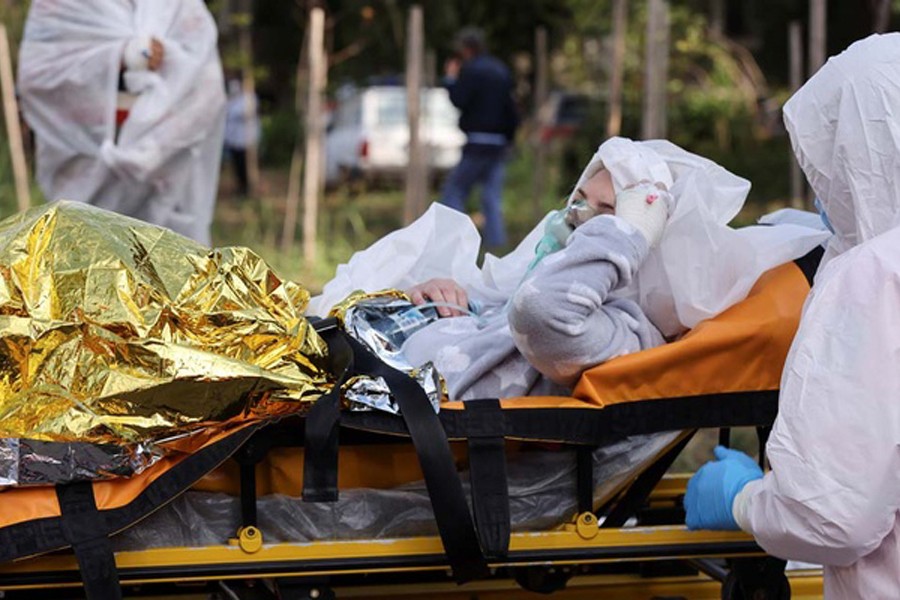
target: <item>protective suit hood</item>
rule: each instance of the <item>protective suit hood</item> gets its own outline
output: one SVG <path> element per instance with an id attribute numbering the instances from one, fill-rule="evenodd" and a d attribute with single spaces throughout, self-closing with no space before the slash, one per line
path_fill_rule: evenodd
<path id="1" fill-rule="evenodd" d="M 797 159 L 835 230 L 835 234 L 829 243 L 826 258 L 832 257 L 900 225 L 900 114 L 900 33 L 871 36 L 853 44 L 842 53 L 831 58 L 784 106 L 784 119 Z"/>

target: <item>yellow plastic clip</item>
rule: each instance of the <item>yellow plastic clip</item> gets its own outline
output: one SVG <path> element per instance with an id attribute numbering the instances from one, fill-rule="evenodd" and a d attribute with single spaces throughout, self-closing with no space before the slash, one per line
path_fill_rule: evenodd
<path id="1" fill-rule="evenodd" d="M 598 535 L 599 529 L 598 521 L 596 517 L 593 513 L 588 511 L 580 514 L 576 517 L 575 530 L 579 536 L 586 540 L 592 539 Z"/>
<path id="2" fill-rule="evenodd" d="M 261 531 L 257 528 L 253 526 L 239 528 L 238 533 L 237 545 L 246 553 L 251 554 L 259 551 L 263 543 L 263 537 Z"/>

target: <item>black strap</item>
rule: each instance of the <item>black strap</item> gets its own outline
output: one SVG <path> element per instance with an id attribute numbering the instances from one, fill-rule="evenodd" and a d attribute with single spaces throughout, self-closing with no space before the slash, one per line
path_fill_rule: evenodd
<path id="1" fill-rule="evenodd" d="M 85 591 L 88 600 L 121 600 L 122 594 L 112 545 L 108 536 L 109 530 L 105 517 L 97 508 L 91 482 L 76 482 L 55 487 L 61 512 L 61 526 L 65 540 L 72 547 L 77 560 Z"/>
<path id="2" fill-rule="evenodd" d="M 758 463 L 761 469 L 765 470 L 766 464 L 766 445 L 772 430 L 772 426 L 758 426 L 756 429 L 758 441 L 758 457 L 759 455 Z"/>
<path id="3" fill-rule="evenodd" d="M 332 373 L 340 373 L 332 389 L 318 400 L 310 410 L 305 419 L 304 466 L 302 499 L 308 502 L 335 502 L 338 497 L 338 469 L 340 402 L 341 387 L 353 369 L 353 351 L 347 343 L 347 337 L 336 327 L 332 326 L 318 331 L 328 345 Z"/>
<path id="4" fill-rule="evenodd" d="M 499 400 L 495 399 L 470 400 L 464 404 L 469 421 L 468 453 L 472 502 L 476 529 L 483 549 L 489 556 L 501 558 L 508 554 L 511 526 L 504 437 L 505 423 Z"/>
<path id="5" fill-rule="evenodd" d="M 354 352 L 355 371 L 384 379 L 398 404 L 408 432 L 415 448 L 430 498 L 440 536 L 455 579 L 460 583 L 488 575 L 487 565 L 478 540 L 461 482 L 454 463 L 445 431 L 424 391 L 414 379 L 384 363 L 356 340 L 346 337 Z"/>
<path id="6" fill-rule="evenodd" d="M 240 492 L 241 514 L 241 523 L 242 527 L 257 526 L 257 513 L 256 466 L 254 463 L 239 461 L 240 475 Z"/>
<path id="7" fill-rule="evenodd" d="M 576 479 L 578 510 L 579 514 L 592 511 L 593 507 L 594 479 L 593 476 L 593 452 L 594 448 L 590 446 L 576 446 Z"/>
<path id="8" fill-rule="evenodd" d="M 724 427 L 719 429 L 718 436 L 718 445 L 723 446 L 727 448 L 731 446 L 731 428 Z"/>
<path id="9" fill-rule="evenodd" d="M 312 407 L 305 420 L 305 437 L 303 491 L 302 497 L 305 502 L 335 502 L 338 498 L 338 458 L 339 448 L 340 386 L 336 383 L 334 388 L 319 399 Z"/>
<path id="10" fill-rule="evenodd" d="M 805 255 L 799 258 L 794 261 L 801 270 L 810 286 L 812 286 L 816 272 L 824 254 L 824 247 L 820 245 L 814 248 Z"/>

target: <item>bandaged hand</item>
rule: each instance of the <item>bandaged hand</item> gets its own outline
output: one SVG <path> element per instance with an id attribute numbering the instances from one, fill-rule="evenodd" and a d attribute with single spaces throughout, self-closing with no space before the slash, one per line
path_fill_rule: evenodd
<path id="1" fill-rule="evenodd" d="M 455 280 L 435 278 L 410 288 L 407 293 L 414 304 L 419 305 L 431 302 L 435 303 L 438 314 L 442 317 L 455 317 L 467 314 L 468 298 L 466 291 Z M 459 309 L 453 307 L 460 307 Z"/>
<path id="2" fill-rule="evenodd" d="M 671 200 L 671 196 L 667 191 L 649 183 L 641 183 L 633 187 L 621 191 L 616 197 L 615 215 L 629 223 L 643 235 L 651 248 L 657 245 L 662 237 L 667 222 Z"/>

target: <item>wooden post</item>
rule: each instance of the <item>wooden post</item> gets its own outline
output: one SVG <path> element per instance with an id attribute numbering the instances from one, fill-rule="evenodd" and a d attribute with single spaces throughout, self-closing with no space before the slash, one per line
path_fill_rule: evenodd
<path id="1" fill-rule="evenodd" d="M 425 71 L 425 85 L 429 87 L 434 87 L 438 85 L 437 66 L 437 55 L 434 49 L 428 49 L 425 53 L 425 61 L 424 65 Z"/>
<path id="2" fill-rule="evenodd" d="M 871 29 L 873 33 L 882 33 L 886 32 L 890 24 L 891 10 L 891 0 L 868 0 L 869 9 L 872 15 L 871 25 Z"/>
<path id="3" fill-rule="evenodd" d="M 809 0 L 809 40 L 808 61 L 809 59 L 808 71 L 810 78 L 825 63 L 826 57 L 826 0 Z"/>
<path id="4" fill-rule="evenodd" d="M 800 88 L 803 82 L 802 65 L 802 22 L 794 20 L 789 25 L 789 82 L 792 92 Z M 792 150 L 789 154 L 790 166 L 791 206 L 800 209 L 804 208 L 804 184 L 802 172 Z"/>
<path id="5" fill-rule="evenodd" d="M 645 64 L 645 89 L 642 134 L 643 139 L 664 138 L 667 133 L 667 99 L 666 94 L 668 77 L 669 33 L 669 7 L 668 0 L 649 0 L 649 9 L 646 38 Z"/>
<path id="6" fill-rule="evenodd" d="M 710 0 L 710 10 L 709 29 L 713 37 L 720 38 L 724 36 L 725 22 L 725 0 Z"/>
<path id="7" fill-rule="evenodd" d="M 290 168 L 286 204 L 281 243 L 281 249 L 283 253 L 288 253 L 291 249 L 294 242 L 300 198 L 301 179 L 304 157 L 303 142 L 298 135 L 294 145 Z M 307 107 L 306 103 L 309 87 L 308 80 L 309 28 L 304 28 L 298 60 L 295 79 L 295 110 L 298 123 L 307 113 Z"/>
<path id="8" fill-rule="evenodd" d="M 0 24 L 0 85 L 2 89 L 4 113 L 14 176 L 18 210 L 22 211 L 28 209 L 30 205 L 30 196 L 27 167 L 23 147 L 18 108 L 15 95 L 13 71 L 9 41 L 5 25 Z"/>
<path id="9" fill-rule="evenodd" d="M 255 75 L 253 65 L 252 20 L 253 7 L 251 0 L 242 0 L 241 9 L 246 20 L 241 27 L 239 38 L 242 60 L 242 92 L 244 96 L 245 122 L 248 126 L 257 121 L 257 113 L 255 83 Z M 248 182 L 248 195 L 253 198 L 259 191 L 259 175 L 258 142 L 254 140 L 246 147 L 246 166 Z"/>
<path id="10" fill-rule="evenodd" d="M 409 136 L 404 213 L 404 222 L 408 224 L 420 216 L 425 211 L 426 182 L 426 160 L 421 133 L 421 124 L 422 84 L 424 65 L 424 35 L 422 6 L 413 4 L 409 13 L 407 34 L 406 91 Z"/>
<path id="11" fill-rule="evenodd" d="M 621 131 L 623 96 L 624 62 L 626 43 L 627 19 L 627 10 L 628 0 L 614 0 L 613 7 L 613 17 L 612 46 L 608 104 L 609 108 L 606 131 L 607 137 L 618 136 Z"/>
<path id="12" fill-rule="evenodd" d="M 534 123 L 533 143 L 534 153 L 533 186 L 533 202 L 532 217 L 535 222 L 543 215 L 543 199 L 546 187 L 545 182 L 547 175 L 547 149 L 545 141 L 541 139 L 542 127 L 544 125 L 543 110 L 547 101 L 549 84 L 548 51 L 547 31 L 545 27 L 541 26 L 535 29 L 535 77 L 533 117 Z"/>
<path id="13" fill-rule="evenodd" d="M 303 247 L 304 257 L 307 267 L 311 267 L 316 261 L 316 238 L 323 134 L 322 103 L 325 64 L 324 39 L 325 13 L 322 8 L 317 7 L 310 10 L 309 33 L 309 83 L 306 120 L 306 144 L 303 194 L 304 202 L 303 227 Z"/>

